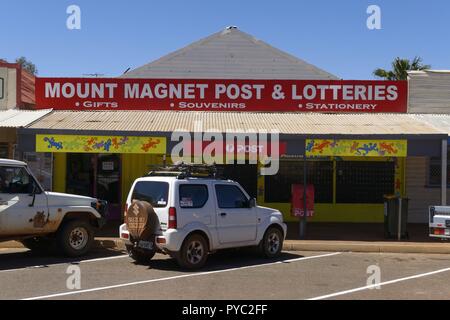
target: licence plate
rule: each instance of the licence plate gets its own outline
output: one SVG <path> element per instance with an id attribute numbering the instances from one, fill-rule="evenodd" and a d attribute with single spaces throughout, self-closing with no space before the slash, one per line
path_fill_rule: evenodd
<path id="1" fill-rule="evenodd" d="M 149 250 L 152 250 L 153 248 L 153 242 L 147 241 L 139 241 L 138 243 L 138 247 L 141 248 Z"/>

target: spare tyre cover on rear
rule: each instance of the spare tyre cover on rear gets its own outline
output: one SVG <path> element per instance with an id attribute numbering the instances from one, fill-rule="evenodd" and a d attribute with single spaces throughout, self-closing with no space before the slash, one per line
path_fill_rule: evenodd
<path id="1" fill-rule="evenodd" d="M 143 239 L 147 240 L 151 235 L 155 233 L 158 222 L 158 218 L 151 204 L 145 201 L 141 201 L 133 200 L 133 201 L 127 212 L 127 228 L 129 232 L 133 239 Z"/>

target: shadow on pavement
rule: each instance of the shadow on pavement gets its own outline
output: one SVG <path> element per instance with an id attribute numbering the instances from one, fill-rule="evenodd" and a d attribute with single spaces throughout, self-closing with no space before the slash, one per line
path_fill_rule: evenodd
<path id="1" fill-rule="evenodd" d="M 102 249 L 96 249 L 87 255 L 81 257 L 73 258 L 62 257 L 55 254 L 40 254 L 27 250 L 12 253 L 8 252 L 0 253 L 0 272 L 13 269 L 34 268 L 45 268 L 55 264 L 77 264 L 83 261 L 92 259 L 112 257 L 122 255 L 125 253 L 116 250 Z"/>
<path id="2" fill-rule="evenodd" d="M 149 269 L 153 269 L 169 271 L 179 271 L 191 273 L 198 273 L 224 270 L 236 268 L 248 267 L 267 264 L 286 260 L 302 258 L 303 256 L 299 254 L 295 254 L 284 252 L 277 258 L 273 259 L 269 259 L 262 257 L 260 253 L 251 248 L 247 249 L 233 249 L 220 251 L 214 254 L 209 255 L 208 259 L 204 267 L 198 270 L 189 270 L 181 268 L 177 263 L 175 259 L 156 259 L 152 260 L 148 263 Z"/>
<path id="3" fill-rule="evenodd" d="M 384 232 L 384 223 L 345 223 L 309 222 L 307 228 L 306 240 L 341 241 L 392 241 L 396 239 L 386 239 Z M 405 242 L 437 242 L 436 239 L 429 237 L 429 233 L 428 224 L 408 224 L 407 229 L 409 237 L 403 240 Z M 119 237 L 118 232 L 121 221 L 109 221 L 102 229 L 97 232 L 96 237 Z M 288 227 L 287 240 L 299 240 L 299 222 L 286 222 Z"/>
<path id="4" fill-rule="evenodd" d="M 358 241 L 381 242 L 385 241 L 389 242 L 395 240 L 395 238 L 385 238 L 384 225 L 383 223 L 340 223 L 318 222 L 308 222 L 305 240 L 341 241 Z M 434 239 L 429 237 L 429 231 L 428 224 L 408 224 L 407 227 L 408 239 L 403 239 L 402 242 L 421 242 L 428 243 L 437 241 Z M 287 222 L 288 229 L 287 240 L 299 240 L 299 222 Z"/>

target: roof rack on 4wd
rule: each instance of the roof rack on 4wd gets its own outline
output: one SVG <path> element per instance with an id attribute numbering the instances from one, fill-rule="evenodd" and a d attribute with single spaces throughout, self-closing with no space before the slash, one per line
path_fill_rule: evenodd
<path id="1" fill-rule="evenodd" d="M 196 164 L 191 164 L 181 163 L 170 166 L 160 167 L 156 168 L 148 173 L 147 176 L 174 176 L 178 179 L 183 179 L 191 177 L 200 178 L 210 178 L 217 179 L 219 178 L 218 171 L 216 165 Z"/>

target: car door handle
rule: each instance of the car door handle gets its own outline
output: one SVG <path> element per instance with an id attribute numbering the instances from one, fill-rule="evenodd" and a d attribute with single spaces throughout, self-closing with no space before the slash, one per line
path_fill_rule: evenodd
<path id="1" fill-rule="evenodd" d="M 220 216 L 222 217 L 226 217 L 227 215 L 227 213 L 221 213 Z"/>

